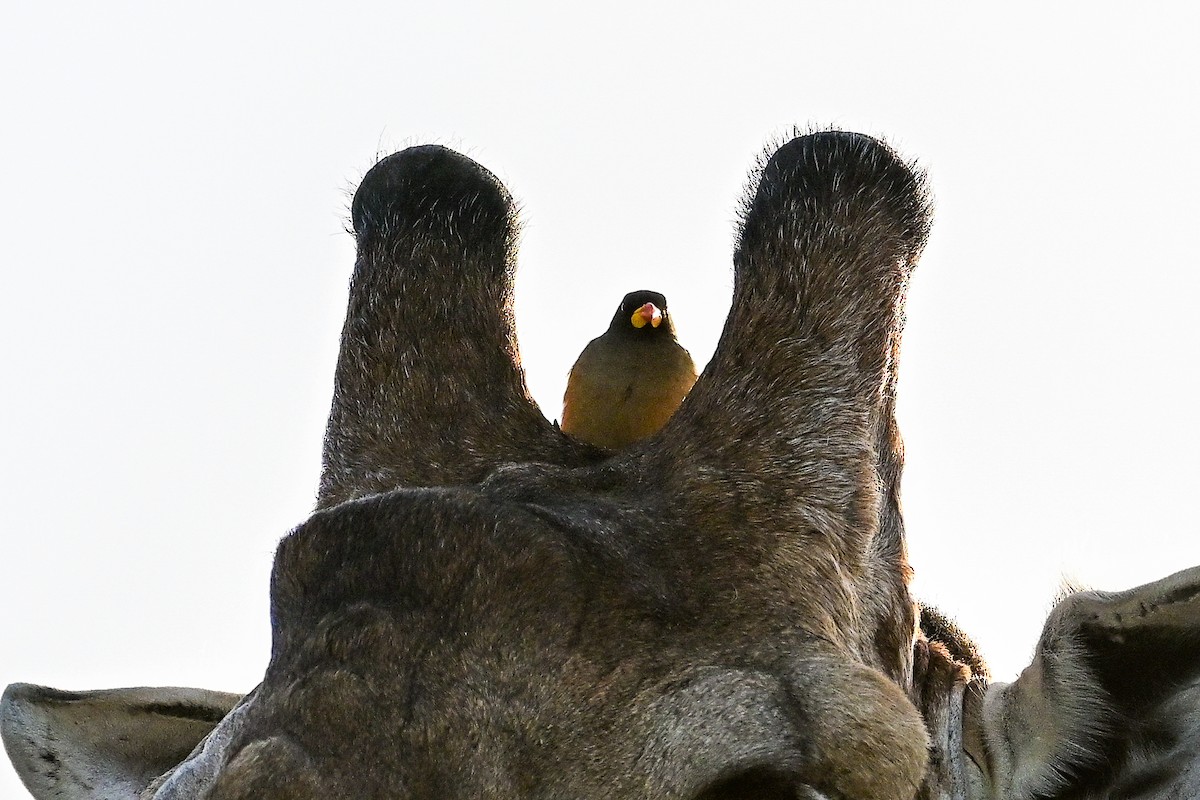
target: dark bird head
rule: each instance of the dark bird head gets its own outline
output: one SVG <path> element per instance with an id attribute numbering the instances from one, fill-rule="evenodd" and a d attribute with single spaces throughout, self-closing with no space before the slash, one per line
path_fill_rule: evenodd
<path id="1" fill-rule="evenodd" d="M 674 329 L 668 313 L 666 299 L 663 294 L 648 290 L 640 290 L 629 293 L 624 297 L 609 326 L 609 332 L 631 336 L 653 338 L 663 337 L 674 338 Z"/>

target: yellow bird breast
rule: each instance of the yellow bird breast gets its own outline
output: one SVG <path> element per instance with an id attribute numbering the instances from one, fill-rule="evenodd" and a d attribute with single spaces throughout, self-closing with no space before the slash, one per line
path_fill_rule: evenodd
<path id="1" fill-rule="evenodd" d="M 620 449 L 657 432 L 673 414 L 696 380 L 695 368 L 687 351 L 671 340 L 649 347 L 609 346 L 598 338 L 586 347 L 569 375 L 561 425 L 564 432 L 597 446 L 609 449 Z"/>

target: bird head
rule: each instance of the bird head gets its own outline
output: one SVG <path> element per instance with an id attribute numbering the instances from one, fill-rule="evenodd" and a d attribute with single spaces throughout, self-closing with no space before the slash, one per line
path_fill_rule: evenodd
<path id="1" fill-rule="evenodd" d="M 610 325 L 610 330 L 641 335 L 646 335 L 657 332 L 672 333 L 673 329 L 668 315 L 665 295 L 657 292 L 646 290 L 639 290 L 628 294 L 624 297 Z"/>

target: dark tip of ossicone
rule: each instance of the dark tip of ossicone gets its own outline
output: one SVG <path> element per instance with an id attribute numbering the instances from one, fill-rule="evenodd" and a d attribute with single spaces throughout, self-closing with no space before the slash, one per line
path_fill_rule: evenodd
<path id="1" fill-rule="evenodd" d="M 766 163 L 762 171 L 762 184 L 793 177 L 818 187 L 822 178 L 827 176 L 831 180 L 836 174 L 842 182 L 847 178 L 870 179 L 881 177 L 906 177 L 910 182 L 914 176 L 908 166 L 891 147 L 879 140 L 864 134 L 842 131 L 822 131 L 796 137 L 779 147 Z"/>
<path id="2" fill-rule="evenodd" d="M 462 235 L 475 225 L 508 221 L 512 213 L 511 196 L 496 176 L 473 160 L 451 149 L 438 145 L 422 145 L 407 148 L 382 159 L 366 173 L 354 195 L 351 207 L 351 221 L 354 233 L 360 237 L 378 227 L 401 228 L 423 221 L 441 220 Z"/>
<path id="3" fill-rule="evenodd" d="M 779 214 L 794 216 L 801 208 L 848 212 L 862 219 L 870 219 L 875 211 L 883 211 L 914 240 L 923 240 L 928 234 L 931 212 L 931 198 L 924 173 L 907 162 L 883 141 L 864 134 L 842 131 L 820 131 L 796 137 L 782 145 L 761 165 L 757 182 L 746 197 L 743 209 L 743 236 L 752 235 L 757 222 L 771 227 L 777 224 Z"/>

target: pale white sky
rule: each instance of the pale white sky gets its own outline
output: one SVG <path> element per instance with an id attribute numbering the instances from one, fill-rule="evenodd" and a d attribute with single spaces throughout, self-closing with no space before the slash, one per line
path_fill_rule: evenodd
<path id="1" fill-rule="evenodd" d="M 701 363 L 713 350 L 729 300 L 732 235 L 742 186 L 759 151 L 797 124 L 833 125 L 883 136 L 929 169 L 939 209 L 932 240 L 912 285 L 902 367 L 900 416 L 909 454 L 903 493 L 918 594 L 959 619 L 1004 680 L 1024 666 L 1063 575 L 1102 588 L 1123 589 L 1200 562 L 1196 504 L 1199 268 L 1194 229 L 1200 213 L 1195 5 L 1126 10 L 1124 4 L 1007 4 L 987 10 L 955 4 L 701 3 L 609 3 L 585 13 L 561 3 L 369 4 L 326 11 L 293 4 L 13 4 L 0 31 L 0 374 L 0 410 L 8 428 L 0 469 L 0 684 L 23 680 L 71 689 L 182 684 L 245 692 L 261 677 L 268 656 L 267 581 L 274 544 L 311 509 L 353 244 L 343 227 L 351 191 L 379 154 L 428 140 L 460 148 L 500 176 L 522 204 L 525 227 L 517 294 L 519 330 L 531 387 L 548 416 L 556 417 L 568 367 L 628 289 L 665 291 L 684 341 Z M 4 760 L 0 797 L 23 796 Z"/>

